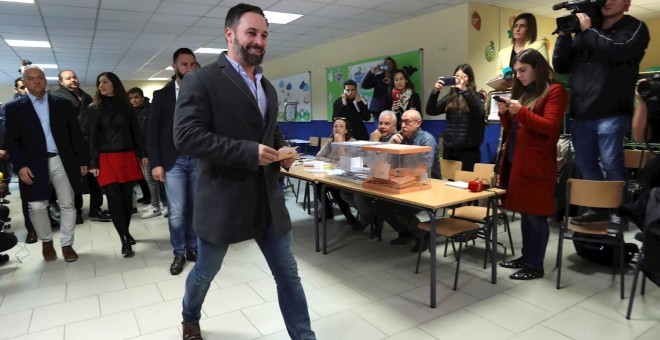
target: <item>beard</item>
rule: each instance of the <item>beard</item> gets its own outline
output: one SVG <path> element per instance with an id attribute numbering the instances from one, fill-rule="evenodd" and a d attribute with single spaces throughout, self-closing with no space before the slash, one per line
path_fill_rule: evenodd
<path id="1" fill-rule="evenodd" d="M 183 80 L 183 79 L 185 75 L 185 73 L 181 73 L 177 68 L 175 71 L 176 77 L 182 80 Z"/>
<path id="2" fill-rule="evenodd" d="M 265 49 L 257 44 L 252 44 L 245 47 L 241 46 L 237 38 L 234 38 L 234 51 L 240 56 L 242 60 L 249 64 L 249 65 L 256 66 L 261 64 L 265 55 Z M 253 48 L 261 50 L 261 54 L 257 56 L 249 53 L 247 49 Z"/>

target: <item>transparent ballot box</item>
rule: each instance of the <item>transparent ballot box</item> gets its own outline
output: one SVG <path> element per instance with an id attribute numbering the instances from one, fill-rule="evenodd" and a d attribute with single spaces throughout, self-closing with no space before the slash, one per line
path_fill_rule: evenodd
<path id="1" fill-rule="evenodd" d="M 403 193 L 427 189 L 431 188 L 430 178 L 431 170 L 427 163 L 426 158 L 432 152 L 432 148 L 428 146 L 419 146 L 395 144 L 380 144 L 376 145 L 364 145 L 361 150 L 365 152 L 364 161 L 369 171 L 367 178 L 361 185 L 366 188 L 394 193 Z"/>
<path id="2" fill-rule="evenodd" d="M 365 152 L 361 148 L 366 145 L 379 145 L 379 142 L 359 141 L 353 141 L 349 142 L 332 142 L 331 161 L 333 165 L 333 171 L 329 174 L 334 178 L 360 184 L 367 179 L 370 169 L 366 166 L 364 160 Z"/>

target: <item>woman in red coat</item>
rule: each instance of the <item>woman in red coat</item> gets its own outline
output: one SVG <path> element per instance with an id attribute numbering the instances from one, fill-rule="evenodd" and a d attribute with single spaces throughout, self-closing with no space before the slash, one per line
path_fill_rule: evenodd
<path id="1" fill-rule="evenodd" d="M 527 49 L 517 55 L 513 66 L 516 77 L 512 92 L 512 100 L 505 99 L 505 103 L 498 103 L 499 114 L 503 128 L 508 132 L 508 139 L 504 145 L 500 168 L 499 184 L 507 188 L 507 192 L 504 203 L 507 209 L 521 213 L 521 228 L 523 240 L 522 257 L 508 262 L 500 263 L 501 267 L 522 269 L 510 276 L 511 279 L 526 280 L 543 277 L 543 261 L 549 236 L 548 216 L 554 212 L 554 204 L 556 176 L 556 146 L 560 133 L 564 111 L 567 104 L 567 98 L 564 88 L 558 83 L 556 75 L 544 57 L 535 49 Z"/>

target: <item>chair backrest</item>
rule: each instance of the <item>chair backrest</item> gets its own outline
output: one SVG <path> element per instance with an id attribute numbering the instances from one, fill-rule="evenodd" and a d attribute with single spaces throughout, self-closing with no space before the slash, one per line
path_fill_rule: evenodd
<path id="1" fill-rule="evenodd" d="M 482 179 L 478 173 L 470 171 L 457 170 L 455 173 L 454 179 L 457 181 L 469 182 L 470 181 Z"/>
<path id="2" fill-rule="evenodd" d="M 317 136 L 310 136 L 309 139 L 309 145 L 312 147 L 318 147 L 319 145 L 319 137 Z"/>
<path id="3" fill-rule="evenodd" d="M 616 208 L 620 206 L 622 202 L 625 188 L 625 181 L 599 181 L 585 180 L 570 178 L 567 182 L 567 203 L 575 205 L 596 208 Z"/>
<path id="4" fill-rule="evenodd" d="M 440 163 L 441 175 L 443 179 L 450 180 L 454 180 L 454 178 L 456 171 L 461 170 L 462 166 L 462 162 L 454 160 L 440 159 Z"/>
<path id="5" fill-rule="evenodd" d="M 476 163 L 474 165 L 474 172 L 481 173 L 488 173 L 493 172 L 494 174 L 495 164 L 477 163 Z"/>
<path id="6" fill-rule="evenodd" d="M 330 138 L 328 137 L 322 137 L 320 143 L 321 146 L 325 146 L 329 139 L 330 141 Z"/>
<path id="7" fill-rule="evenodd" d="M 635 169 L 639 169 L 644 167 L 648 161 L 652 159 L 656 156 L 653 152 L 646 150 L 624 150 L 624 159 L 626 168 Z"/>

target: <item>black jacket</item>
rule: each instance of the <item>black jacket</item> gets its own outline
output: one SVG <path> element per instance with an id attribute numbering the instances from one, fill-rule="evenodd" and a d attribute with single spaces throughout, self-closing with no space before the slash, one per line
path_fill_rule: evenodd
<path id="1" fill-rule="evenodd" d="M 622 114 L 632 115 L 635 84 L 638 78 L 639 66 L 649 42 L 649 32 L 647 26 L 642 22 L 630 16 L 626 15 L 606 30 L 591 28 L 577 34 L 574 39 L 568 34 L 558 37 L 553 56 L 553 68 L 560 73 L 570 73 L 571 104 L 570 108 L 573 118 L 579 120 L 595 119 Z"/>
<path id="2" fill-rule="evenodd" d="M 134 150 L 140 159 L 144 157 L 142 138 L 139 131 L 138 123 L 132 108 L 128 106 L 121 108 L 110 98 L 103 98 L 103 106 L 99 109 L 93 104 L 88 107 L 89 119 L 89 129 L 88 133 L 89 139 L 90 161 L 90 167 L 98 169 L 99 165 L 98 160 L 99 153 L 123 152 L 124 151 Z"/>
<path id="3" fill-rule="evenodd" d="M 353 137 L 357 140 L 369 140 L 369 134 L 363 121 L 370 121 L 371 115 L 364 101 L 351 101 L 350 99 L 348 105 L 343 105 L 341 98 L 338 98 L 333 105 L 333 120 L 338 117 L 342 117 L 347 119 L 351 127 Z"/>
<path id="4" fill-rule="evenodd" d="M 390 84 L 384 82 L 385 76 L 385 71 L 374 75 L 370 70 L 362 80 L 361 87 L 365 89 L 369 89 L 374 88 L 373 93 L 371 101 L 369 105 L 369 109 L 374 115 L 374 119 L 377 120 L 380 113 L 384 110 L 388 110 L 392 107 L 385 107 L 385 99 L 386 95 L 390 90 Z"/>
<path id="5" fill-rule="evenodd" d="M 448 148 L 471 148 L 478 147 L 483 143 L 485 124 L 485 115 L 484 102 L 481 95 L 469 88 L 464 91 L 458 91 L 457 100 L 465 100 L 469 110 L 466 112 L 457 107 L 447 110 L 448 98 L 448 94 L 438 101 L 439 92 L 431 94 L 426 106 L 426 113 L 431 116 L 435 116 L 446 113 L 446 126 L 444 136 L 444 146 Z"/>
<path id="6" fill-rule="evenodd" d="M 78 111 L 77 118 L 85 140 L 87 140 L 88 126 L 88 122 L 87 107 L 93 102 L 92 97 L 81 89 L 79 89 L 81 96 L 80 100 L 73 92 L 68 90 L 68 89 L 61 85 L 57 90 L 52 92 L 52 95 L 68 100 Z"/>
<path id="7" fill-rule="evenodd" d="M 162 166 L 166 172 L 173 167 L 179 154 L 174 144 L 173 129 L 174 116 L 176 101 L 175 85 L 174 80 L 169 82 L 161 89 L 154 92 L 153 97 L 153 101 L 150 108 L 147 134 L 149 161 L 149 165 L 151 169 Z"/>
<path id="8" fill-rule="evenodd" d="M 144 147 L 145 156 L 148 156 L 147 139 L 148 117 L 149 119 L 150 106 L 151 106 L 149 98 L 145 97 L 142 104 L 136 108 L 134 110 L 138 124 L 139 130 L 142 137 L 142 144 Z"/>

